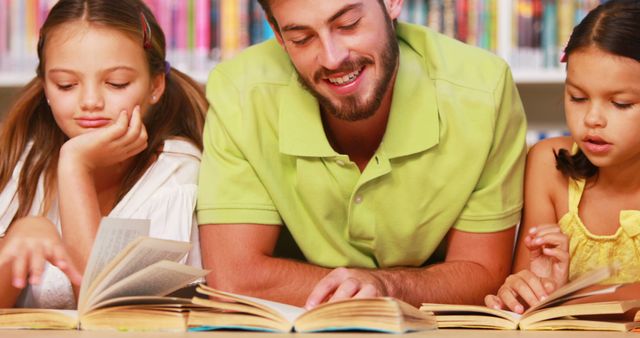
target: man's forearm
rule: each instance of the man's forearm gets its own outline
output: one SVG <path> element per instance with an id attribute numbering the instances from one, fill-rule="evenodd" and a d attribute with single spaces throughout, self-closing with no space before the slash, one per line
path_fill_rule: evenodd
<path id="1" fill-rule="evenodd" d="M 223 290 L 300 306 L 304 305 L 307 297 L 317 282 L 331 270 L 298 261 L 271 257 L 265 257 L 244 266 L 233 267 L 234 271 L 228 271 L 222 273 L 214 268 L 213 273 L 208 276 L 207 281 L 209 285 Z"/>
<path id="2" fill-rule="evenodd" d="M 401 299 L 411 304 L 418 306 L 424 302 L 437 303 L 482 304 L 485 295 L 494 292 L 499 286 L 505 276 L 492 276 L 490 272 L 480 264 L 472 262 L 457 261 L 438 264 L 423 268 L 395 268 L 373 271 L 385 284 L 390 296 Z"/>

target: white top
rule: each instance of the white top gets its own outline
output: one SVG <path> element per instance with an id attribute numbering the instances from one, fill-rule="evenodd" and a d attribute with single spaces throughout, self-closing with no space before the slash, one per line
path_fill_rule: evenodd
<path id="1" fill-rule="evenodd" d="M 191 241 L 192 248 L 186 263 L 194 266 L 201 267 L 197 222 L 194 214 L 197 194 L 197 183 L 201 152 L 190 142 L 175 139 L 165 141 L 162 153 L 132 188 L 110 213 L 108 217 L 150 219 L 150 237 L 187 241 Z M 47 264 L 40 285 L 29 286 L 23 291 L 17 303 L 17 307 L 57 308 L 70 309 L 76 308 L 75 299 L 70 282 L 64 273 L 55 266 Z M 18 208 L 16 192 L 19 175 L 26 153 L 15 168 L 11 180 L 0 194 L 0 237 L 4 235 Z M 43 179 L 41 176 L 29 215 L 38 215 L 43 205 Z M 47 216 L 60 230 L 60 218 L 56 200 Z"/>

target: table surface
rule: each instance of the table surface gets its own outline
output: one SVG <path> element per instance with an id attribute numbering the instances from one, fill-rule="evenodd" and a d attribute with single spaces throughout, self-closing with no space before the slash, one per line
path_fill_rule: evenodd
<path id="1" fill-rule="evenodd" d="M 211 337 L 250 338 L 285 338 L 301 337 L 308 338 L 321 338 L 330 336 L 334 338 L 396 338 L 400 335 L 375 333 L 338 333 L 292 334 L 259 333 L 255 332 L 224 331 L 169 333 L 148 332 L 144 333 L 100 331 L 55 331 L 33 330 L 0 330 L 0 338 L 39 337 L 57 338 L 62 337 L 84 337 L 101 338 L 136 337 L 153 338 L 157 337 L 168 338 L 178 337 L 201 338 Z M 606 332 L 584 331 L 520 331 L 514 330 L 510 331 L 488 330 L 464 330 L 443 329 L 439 330 L 418 332 L 401 335 L 411 338 L 444 338 L 465 337 L 482 338 L 486 337 L 509 338 L 516 337 L 521 338 L 525 337 L 560 338 L 574 337 L 587 338 L 608 338 L 631 337 L 640 338 L 640 333 Z"/>

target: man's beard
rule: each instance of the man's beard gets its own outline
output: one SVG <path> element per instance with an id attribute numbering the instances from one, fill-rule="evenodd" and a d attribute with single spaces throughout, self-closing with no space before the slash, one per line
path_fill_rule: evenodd
<path id="1" fill-rule="evenodd" d="M 392 84 L 390 83 L 396 69 L 399 57 L 399 50 L 397 38 L 390 19 L 387 16 L 387 24 L 385 45 L 380 56 L 382 65 L 382 77 L 375 83 L 372 97 L 368 100 L 364 101 L 356 95 L 351 95 L 341 98 L 339 104 L 334 104 L 330 98 L 324 96 L 317 91 L 311 83 L 298 72 L 298 79 L 301 85 L 311 93 L 317 100 L 323 112 L 330 114 L 339 119 L 349 121 L 356 121 L 366 119 L 374 115 L 374 114 L 380 106 L 386 92 Z M 374 61 L 368 57 L 359 57 L 354 60 L 346 60 L 340 66 L 333 70 L 329 70 L 323 67 L 314 74 L 313 79 L 315 83 L 319 83 L 324 78 L 328 77 L 332 74 L 342 73 L 345 74 L 360 70 L 366 65 L 373 65 Z"/>

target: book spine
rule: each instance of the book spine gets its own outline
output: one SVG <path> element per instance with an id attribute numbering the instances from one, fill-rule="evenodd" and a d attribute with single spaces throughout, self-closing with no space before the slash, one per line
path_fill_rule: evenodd
<path id="1" fill-rule="evenodd" d="M 8 48 L 9 22 L 8 14 L 9 12 L 9 5 L 8 0 L 0 0 L 0 71 L 8 68 L 7 62 L 8 54 Z"/>
<path id="2" fill-rule="evenodd" d="M 455 17 L 456 21 L 456 38 L 461 41 L 466 42 L 468 38 L 469 32 L 468 34 L 469 29 L 468 22 L 469 24 L 468 15 L 468 0 L 459 0 L 455 2 L 456 8 L 456 13 Z"/>
<path id="3" fill-rule="evenodd" d="M 557 48 L 558 43 L 557 40 L 557 9 L 555 0 L 545 0 L 543 4 L 541 45 L 543 52 L 543 67 L 548 68 L 558 67 L 559 63 L 559 58 Z"/>
<path id="4" fill-rule="evenodd" d="M 210 22 L 209 18 L 210 8 L 210 0 L 196 0 L 195 5 L 195 54 L 195 63 L 194 70 L 203 71 L 208 67 L 207 57 L 208 59 L 208 52 L 210 48 L 209 41 L 210 43 Z"/>
<path id="5" fill-rule="evenodd" d="M 221 12 L 220 4 L 220 0 L 211 0 L 210 9 L 210 58 L 216 60 L 220 60 L 220 48 L 221 44 L 220 35 L 221 28 L 220 25 L 220 10 Z"/>

